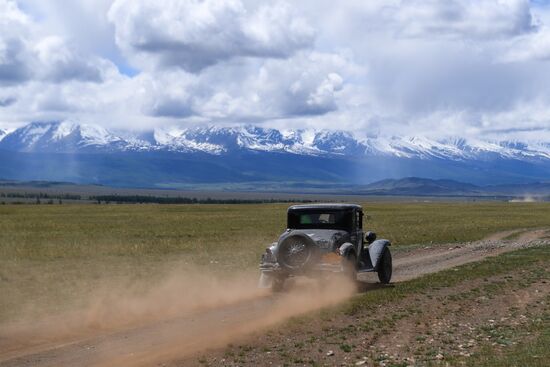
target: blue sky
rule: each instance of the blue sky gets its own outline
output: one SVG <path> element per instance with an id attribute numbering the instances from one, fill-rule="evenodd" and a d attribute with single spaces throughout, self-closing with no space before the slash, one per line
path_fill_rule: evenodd
<path id="1" fill-rule="evenodd" d="M 371 1 L 349 0 L 336 3 L 327 0 L 277 1 L 261 2 L 248 0 L 82 0 L 69 2 L 58 0 L 0 0 L 0 128 L 14 128 L 30 121 L 71 119 L 121 129 L 147 129 L 164 126 L 257 124 L 276 128 L 321 128 L 350 130 L 359 135 L 419 135 L 436 138 L 454 136 L 550 141 L 550 2 L 519 0 L 389 0 Z"/>

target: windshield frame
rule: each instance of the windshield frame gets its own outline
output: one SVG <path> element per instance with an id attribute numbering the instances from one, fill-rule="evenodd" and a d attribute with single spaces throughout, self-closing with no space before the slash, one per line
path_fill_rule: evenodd
<path id="1" fill-rule="evenodd" d="M 287 216 L 287 229 L 323 229 L 353 231 L 353 216 L 354 210 L 352 209 L 317 208 L 313 209 L 293 209 L 288 211 Z M 307 224 L 299 223 L 299 217 L 305 214 L 336 214 L 338 215 L 343 214 L 342 220 L 335 223 L 317 223 Z"/>

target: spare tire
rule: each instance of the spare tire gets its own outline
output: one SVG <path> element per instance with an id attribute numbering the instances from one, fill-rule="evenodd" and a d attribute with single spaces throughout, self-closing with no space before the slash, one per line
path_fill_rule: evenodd
<path id="1" fill-rule="evenodd" d="M 278 249 L 277 259 L 281 267 L 288 270 L 293 271 L 303 270 L 312 264 L 315 253 L 315 246 L 312 240 L 305 235 L 291 235 L 283 240 Z"/>

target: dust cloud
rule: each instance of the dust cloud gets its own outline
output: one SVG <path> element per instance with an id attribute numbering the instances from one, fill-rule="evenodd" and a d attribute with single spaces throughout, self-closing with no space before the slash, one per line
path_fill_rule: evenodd
<path id="1" fill-rule="evenodd" d="M 341 302 L 354 294 L 354 285 L 339 278 L 329 278 L 323 282 L 298 280 L 289 286 L 288 290 L 280 294 L 273 294 L 268 290 L 258 288 L 258 273 L 209 274 L 200 268 L 187 268 L 172 271 L 162 279 L 144 288 L 138 284 L 128 285 L 110 285 L 104 281 L 88 298 L 87 305 L 76 311 L 53 317 L 48 317 L 38 322 L 7 325 L 0 330 L 0 366 L 6 361 L 16 361 L 18 357 L 46 353 L 55 348 L 55 365 L 101 366 L 114 365 L 136 366 L 185 357 L 208 348 L 221 347 L 246 335 L 276 324 L 297 315 Z M 84 344 L 92 347 L 83 349 Z"/>
<path id="2" fill-rule="evenodd" d="M 284 293 L 271 295 L 231 307 L 218 308 L 200 315 L 196 315 L 190 323 L 186 319 L 181 322 L 176 321 L 177 328 L 163 328 L 163 342 L 156 344 L 155 348 L 144 350 L 138 349 L 134 343 L 132 352 L 112 358 L 108 355 L 102 357 L 94 366 L 102 367 L 112 365 L 137 366 L 150 366 L 160 361 L 167 362 L 180 360 L 208 349 L 222 347 L 230 343 L 238 342 L 251 333 L 258 332 L 296 316 L 328 306 L 335 305 L 352 296 L 356 290 L 355 286 L 345 279 L 336 277 L 327 279 L 323 284 L 300 279 L 295 283 Z M 186 365 L 174 362 L 169 365 Z"/>
<path id="3" fill-rule="evenodd" d="M 509 202 L 516 203 L 532 203 L 541 201 L 540 197 L 538 197 L 534 195 L 528 194 L 526 194 L 522 197 L 509 200 Z"/>

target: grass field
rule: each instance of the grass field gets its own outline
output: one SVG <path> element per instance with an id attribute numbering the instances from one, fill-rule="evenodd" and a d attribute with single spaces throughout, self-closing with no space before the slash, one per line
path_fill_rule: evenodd
<path id="1" fill-rule="evenodd" d="M 259 256 L 267 244 L 275 241 L 285 226 L 287 204 L 248 205 L 36 205 L 0 206 L 0 322 L 19 319 L 27 302 L 39 303 L 41 313 L 55 312 L 78 306 L 83 297 L 101 281 L 106 279 L 110 282 L 131 280 L 151 285 L 172 266 L 191 264 L 205 266 L 206 271 L 241 269 L 255 270 Z M 400 246 L 431 243 L 463 242 L 480 239 L 491 233 L 516 228 L 529 228 L 547 226 L 550 221 L 550 203 L 506 203 L 490 202 L 468 203 L 378 203 L 363 203 L 368 218 L 364 227 L 374 230 L 382 237 L 391 239 L 396 249 Z"/>
<path id="2" fill-rule="evenodd" d="M 375 289 L 353 298 L 350 302 L 293 319 L 264 334 L 253 337 L 246 343 L 231 345 L 222 351 L 198 357 L 197 365 L 214 366 L 223 358 L 225 366 L 283 365 L 337 366 L 372 365 L 395 367 L 418 366 L 478 366 L 489 367 L 512 366 L 548 366 L 550 352 L 548 348 L 550 321 L 549 267 L 550 251 L 547 246 L 516 251 L 404 282 L 395 287 Z M 178 366 L 195 365 L 183 360 Z"/>

